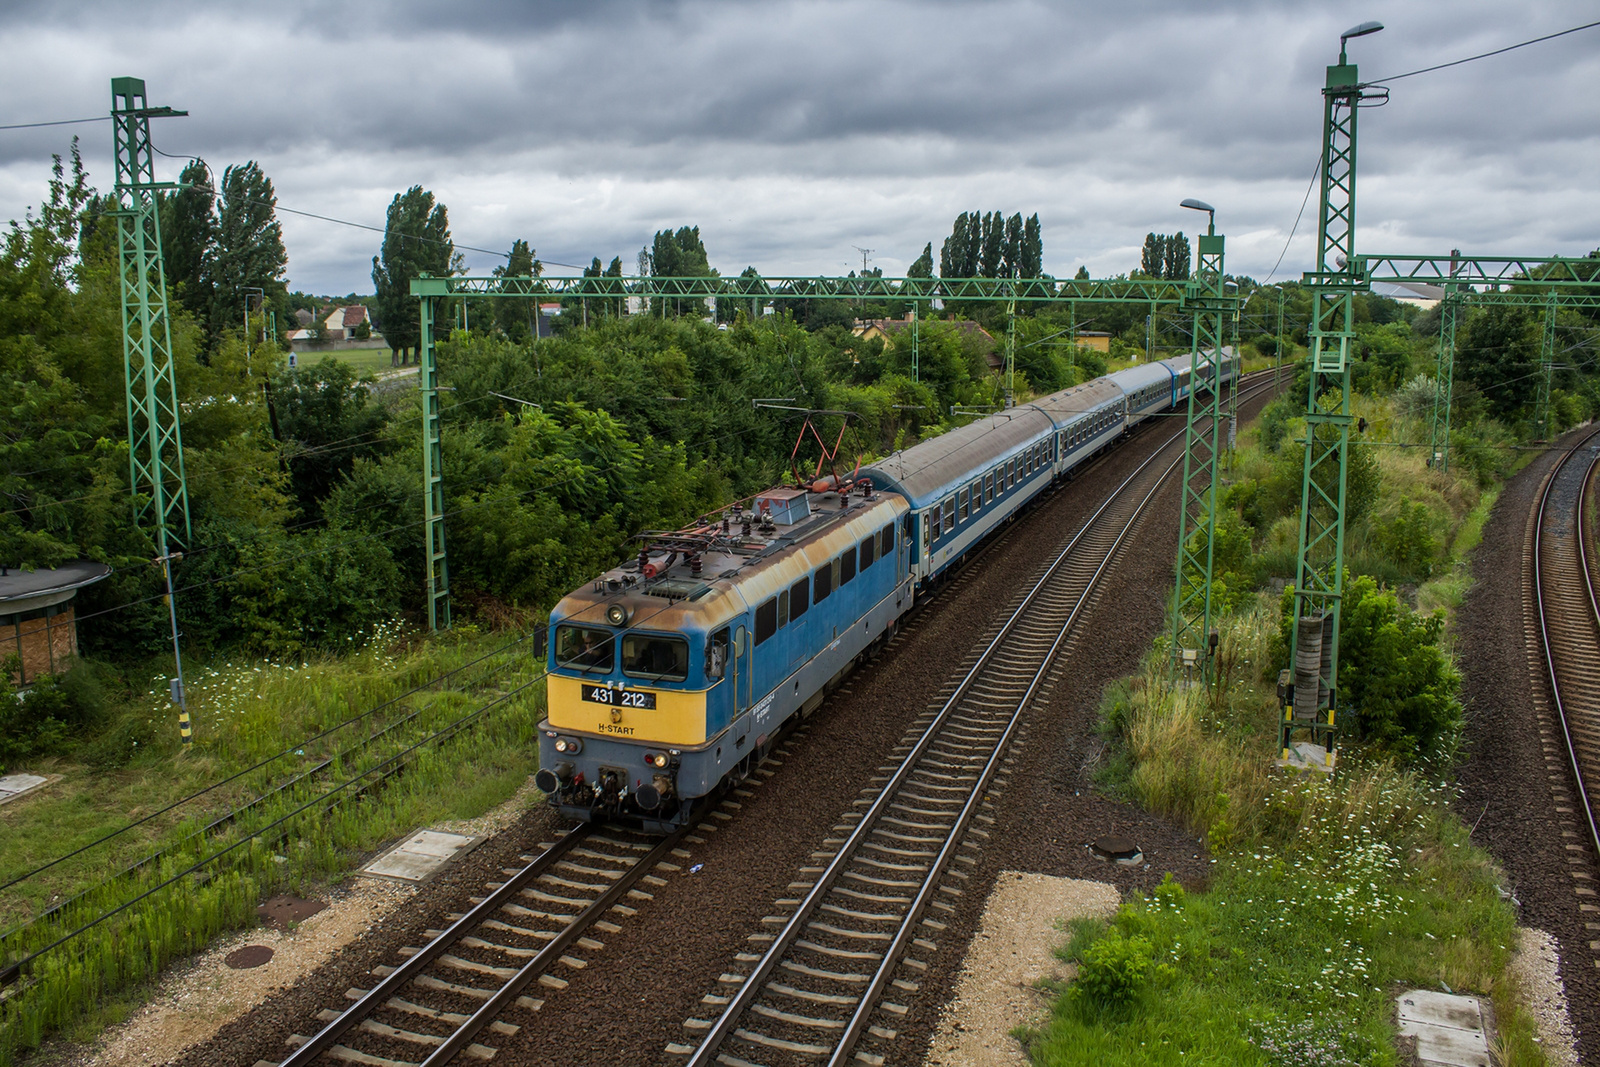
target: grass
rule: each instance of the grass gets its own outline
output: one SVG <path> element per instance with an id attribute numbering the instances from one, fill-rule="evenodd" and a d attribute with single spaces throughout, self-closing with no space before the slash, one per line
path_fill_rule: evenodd
<path id="1" fill-rule="evenodd" d="M 298 358 L 303 365 L 308 365 L 324 358 L 332 358 L 349 365 L 361 373 L 379 374 L 401 369 L 393 366 L 391 352 L 388 348 L 352 349 L 321 351 L 308 351 L 299 353 Z M 408 365 L 405 370 L 414 372 L 416 368 Z"/>
<path id="2" fill-rule="evenodd" d="M 1164 652 L 1152 652 L 1141 674 L 1110 691 L 1101 712 L 1108 728 L 1126 738 L 1126 758 L 1110 767 L 1108 784 L 1148 809 L 1167 815 L 1210 842 L 1214 866 L 1208 885 L 1185 888 L 1171 882 L 1124 905 L 1110 922 L 1077 925 L 1062 955 L 1079 963 L 1079 979 L 1056 999 L 1048 1024 L 1024 1036 L 1035 1064 L 1261 1064 L 1399 1064 L 1393 1041 L 1393 996 L 1403 988 L 1449 988 L 1492 995 L 1500 1023 L 1499 1063 L 1508 1067 L 1545 1062 L 1506 972 L 1516 935 L 1514 913 L 1499 895 L 1500 873 L 1448 807 L 1453 791 L 1425 766 L 1411 771 L 1346 755 L 1337 776 L 1297 775 L 1272 767 L 1274 696 L 1263 674 L 1276 613 L 1265 596 L 1256 608 L 1224 620 L 1221 649 L 1232 677 L 1223 700 L 1204 689 L 1177 690 L 1167 682 Z"/>
<path id="3" fill-rule="evenodd" d="M 133 906 L 38 959 L 0 1009 L 0 1065 L 55 1030 L 82 1026 L 86 1011 L 150 980 L 169 960 L 199 949 L 217 934 L 253 923 L 256 902 L 273 891 L 309 892 L 314 884 L 344 877 L 356 859 L 381 844 L 430 821 L 477 817 L 516 791 L 536 766 L 535 728 L 543 706 L 542 664 L 519 647 L 461 672 L 447 691 L 425 690 L 319 742 L 298 742 L 505 644 L 506 637 L 464 634 L 429 640 L 386 628 L 346 658 L 295 664 L 217 664 L 195 672 L 188 694 L 197 727 L 193 752 L 151 744 L 124 769 L 104 774 L 62 761 L 56 767 L 67 779 L 51 792 L 3 813 L 8 833 L 0 836 L 0 868 L 6 880 L 194 789 L 288 747 L 291 754 L 229 786 L 6 891 L 5 960 L 17 960 L 122 904 Z M 210 820 L 244 798 L 255 798 L 326 759 L 324 772 L 274 794 L 213 834 L 200 832 Z M 123 713 L 125 717 L 169 715 L 154 690 Z M 160 849 L 163 855 L 131 875 L 106 881 L 106 876 Z M 453 725 L 494 699 L 516 693 L 463 728 Z M 354 779 L 335 804 L 318 798 L 333 785 Z M 39 912 L 81 892 L 84 896 L 42 919 Z M 380 772 L 399 766 L 401 773 L 364 792 Z M 196 874 L 177 877 L 213 856 Z"/>

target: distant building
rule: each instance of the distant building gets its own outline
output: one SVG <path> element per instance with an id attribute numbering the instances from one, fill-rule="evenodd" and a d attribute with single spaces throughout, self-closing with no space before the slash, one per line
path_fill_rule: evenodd
<path id="1" fill-rule="evenodd" d="M 299 308 L 294 311 L 294 317 L 297 324 L 302 329 L 310 327 L 315 317 L 311 311 L 303 308 Z"/>
<path id="2" fill-rule="evenodd" d="M 1077 340 L 1078 347 L 1087 348 L 1105 354 L 1109 354 L 1111 334 L 1107 332 L 1089 331 L 1078 331 Z"/>
<path id="3" fill-rule="evenodd" d="M 990 368 L 1000 368 L 1005 362 L 994 337 L 985 330 L 976 322 L 968 320 L 935 320 L 946 326 L 953 326 L 963 338 L 976 340 Z M 908 319 L 874 319 L 858 320 L 852 330 L 853 335 L 869 340 L 877 338 L 884 339 L 886 343 L 893 343 L 895 336 L 910 327 L 912 320 Z"/>
<path id="4" fill-rule="evenodd" d="M 17 655 L 20 667 L 10 675 L 14 684 L 27 685 L 41 676 L 62 670 L 77 653 L 76 622 L 71 602 L 79 589 L 99 581 L 111 574 L 108 565 L 88 561 L 79 561 L 56 568 L 45 568 L 29 571 L 0 566 L 0 662 Z"/>
<path id="5" fill-rule="evenodd" d="M 352 340 L 357 329 L 363 323 L 371 330 L 371 319 L 366 305 L 358 305 L 337 306 L 325 312 L 323 318 L 328 340 Z"/>
<path id="6" fill-rule="evenodd" d="M 1435 307 L 1443 298 L 1445 291 L 1442 287 L 1419 282 L 1394 283 L 1375 281 L 1371 285 L 1372 292 L 1376 295 L 1382 296 L 1425 310 Z"/>

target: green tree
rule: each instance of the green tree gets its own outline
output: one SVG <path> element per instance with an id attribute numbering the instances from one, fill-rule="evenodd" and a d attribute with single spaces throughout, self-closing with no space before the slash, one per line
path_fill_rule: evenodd
<path id="1" fill-rule="evenodd" d="M 684 226 L 675 232 L 668 230 L 655 232 L 650 251 L 651 272 L 654 276 L 695 278 L 716 277 L 716 272 L 710 267 L 706 250 L 701 240 L 699 227 Z M 673 298 L 668 305 L 672 315 L 703 314 L 703 304 L 698 300 L 685 300 Z"/>
<path id="2" fill-rule="evenodd" d="M 372 274 L 375 290 L 376 324 L 393 351 L 414 348 L 420 341 L 419 302 L 408 292 L 411 280 L 425 272 L 438 276 L 448 275 L 461 267 L 455 252 L 445 206 L 436 203 L 433 194 L 419 185 L 395 196 L 388 208 L 385 233 L 380 255 L 373 258 Z"/>
<path id="3" fill-rule="evenodd" d="M 921 254 L 907 269 L 907 277 L 929 278 L 933 277 L 933 262 L 931 242 L 928 242 Z"/>
<path id="4" fill-rule="evenodd" d="M 213 301 L 213 284 L 209 269 L 218 235 L 218 226 L 209 169 L 202 160 L 194 159 L 184 169 L 178 178 L 182 187 L 176 194 L 163 194 L 160 198 L 160 222 L 166 278 L 180 305 L 202 322 L 208 319 Z"/>
<path id="5" fill-rule="evenodd" d="M 1184 280 L 1190 276 L 1191 248 L 1188 238 L 1180 231 L 1167 238 L 1164 243 L 1164 256 L 1163 269 L 1160 276 L 1170 280 Z"/>
<path id="6" fill-rule="evenodd" d="M 349 364 L 327 356 L 315 364 L 288 370 L 273 382 L 273 396 L 285 459 L 291 474 L 293 491 L 303 516 L 318 517 L 322 502 L 336 483 L 350 471 L 359 458 L 380 455 L 389 451 L 382 432 L 390 421 L 385 407 L 373 402 L 367 382 L 359 380 Z"/>
<path id="7" fill-rule="evenodd" d="M 1442 611 L 1423 616 L 1404 607 L 1393 592 L 1381 589 L 1371 577 L 1346 575 L 1340 631 L 1339 684 L 1340 705 L 1352 713 L 1359 736 L 1383 753 L 1404 759 L 1433 755 L 1461 725 L 1462 710 L 1456 696 L 1461 678 L 1439 643 L 1445 619 Z M 1293 596 L 1292 587 L 1283 596 L 1283 619 L 1275 646 L 1278 661 L 1286 665 Z"/>
<path id="8" fill-rule="evenodd" d="M 499 297 L 493 299 L 492 319 L 500 331 L 513 341 L 525 341 L 534 335 L 538 312 L 538 297 L 524 298 Z M 526 240 L 516 239 L 513 243 L 505 265 L 496 267 L 492 273 L 497 277 L 516 278 L 540 277 L 544 267 Z M 598 262 L 596 258 L 594 274 L 599 275 Z"/>
<path id="9" fill-rule="evenodd" d="M 1166 237 L 1152 232 L 1147 234 L 1141 254 L 1140 273 L 1151 278 L 1160 278 L 1164 276 L 1166 257 Z"/>
<path id="10" fill-rule="evenodd" d="M 998 211 L 983 215 L 982 219 L 978 269 L 979 277 L 994 278 L 999 276 L 1004 252 L 1005 230 L 1005 221 Z"/>
<path id="11" fill-rule="evenodd" d="M 1019 212 L 1006 219 L 999 276 L 1013 278 L 1025 276 L 1022 267 L 1022 258 L 1024 231 L 1023 218 Z"/>
<path id="12" fill-rule="evenodd" d="M 979 236 L 975 231 L 978 227 L 978 214 L 962 212 L 955 218 L 951 235 L 943 242 L 940 258 L 940 276 L 946 278 L 969 277 L 977 276 L 977 267 Z"/>
<path id="13" fill-rule="evenodd" d="M 1037 278 L 1042 276 L 1042 234 L 1038 214 L 1034 212 L 1025 222 L 1022 236 L 1019 262 L 1020 276 L 1028 278 Z"/>
<path id="14" fill-rule="evenodd" d="M 243 317 L 247 287 L 263 289 L 270 304 L 286 293 L 282 275 L 288 261 L 280 225 L 275 216 L 276 198 L 272 183 L 254 161 L 238 166 L 230 166 L 224 171 L 214 246 L 208 273 L 212 284 L 210 326 L 213 339 Z"/>
<path id="15" fill-rule="evenodd" d="M 1471 382 L 1481 393 L 1491 415 L 1502 418 L 1512 416 L 1532 402 L 1537 386 L 1537 371 L 1542 343 L 1540 323 L 1523 309 L 1501 305 L 1493 305 L 1471 313 L 1457 352 L 1456 379 Z"/>

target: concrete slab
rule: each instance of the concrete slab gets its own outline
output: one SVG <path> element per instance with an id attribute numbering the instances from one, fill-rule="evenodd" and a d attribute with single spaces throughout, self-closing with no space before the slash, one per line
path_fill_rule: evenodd
<path id="1" fill-rule="evenodd" d="M 1400 994 L 1397 1012 L 1400 1034 L 1417 1038 L 1417 1058 L 1424 1067 L 1491 1067 L 1484 1010 L 1479 998 L 1415 989 Z"/>
<path id="2" fill-rule="evenodd" d="M 37 789 L 49 782 L 51 778 L 29 774 L 15 774 L 0 777 L 0 803 L 4 803 Z"/>
<path id="3" fill-rule="evenodd" d="M 1330 760 L 1328 750 L 1324 747 L 1311 742 L 1295 742 L 1290 747 L 1286 756 L 1275 761 L 1277 767 L 1300 771 L 1313 770 L 1327 774 L 1334 772 L 1337 754 Z"/>
<path id="4" fill-rule="evenodd" d="M 369 863 L 361 870 L 364 874 L 410 882 L 420 882 L 433 875 L 448 862 L 478 844 L 482 839 L 459 834 L 422 830 L 398 846 Z"/>

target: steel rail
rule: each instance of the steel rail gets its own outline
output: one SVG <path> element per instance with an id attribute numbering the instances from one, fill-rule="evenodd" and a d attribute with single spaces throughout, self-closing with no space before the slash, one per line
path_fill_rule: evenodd
<path id="1" fill-rule="evenodd" d="M 643 857 L 605 892 L 570 921 L 562 931 L 521 968 L 430 1055 L 423 1061 L 420 1067 L 442 1067 L 467 1047 L 476 1034 L 491 1023 L 514 1002 L 524 988 L 551 969 L 569 947 L 580 938 L 594 921 L 609 910 L 626 895 L 643 875 L 652 870 L 676 849 L 698 820 L 694 818 L 664 839 Z"/>
<path id="2" fill-rule="evenodd" d="M 748 976 L 688 1059 L 686 1067 L 708 1067 L 795 942 L 822 900 L 830 893 L 875 822 L 903 786 L 953 713 L 1039 597 L 1055 579 L 1075 549 L 1134 481 L 1183 435 L 1172 434 L 1113 491 L 1060 552 L 974 663 L 879 793 Z M 1131 518 L 1095 571 L 1015 711 L 958 820 L 927 877 L 870 987 L 872 996 L 863 995 L 848 1030 L 849 1042 L 842 1041 L 832 1062 L 848 1054 L 872 1010 L 925 906 L 929 888 L 937 879 L 1001 759 L 1021 717 L 1072 625 L 1132 526 Z M 1137 517 L 1181 461 L 1175 459 L 1133 512 Z"/>
<path id="3" fill-rule="evenodd" d="M 891 979 L 943 872 L 948 866 L 999 765 L 1005 757 L 1014 734 L 1087 603 L 1129 535 L 1133 525 L 1181 462 L 1181 457 L 1173 461 L 1144 496 L 1096 568 L 1026 688 L 939 853 L 932 863 L 898 930 L 860 1000 L 829 1062 L 829 1067 L 841 1067 L 847 1061 Z"/>
<path id="4" fill-rule="evenodd" d="M 1580 448 L 1586 447 L 1600 435 L 1598 428 L 1589 434 L 1580 445 L 1566 453 L 1557 463 L 1546 480 L 1539 499 L 1534 535 L 1533 580 L 1546 668 L 1556 714 L 1561 726 L 1569 763 L 1589 830 L 1591 843 L 1600 858 L 1600 830 L 1584 777 L 1578 751 L 1562 696 L 1557 666 L 1557 652 L 1551 636 L 1544 595 L 1544 526 L 1550 496 L 1562 473 Z M 1584 543 L 1583 508 L 1587 485 L 1591 482 L 1600 459 L 1597 455 L 1585 472 L 1578 494 L 1577 535 L 1578 566 L 1584 571 L 1589 601 L 1597 627 L 1600 627 L 1600 607 L 1597 603 Z"/>
<path id="5" fill-rule="evenodd" d="M 523 887 L 553 866 L 575 846 L 594 832 L 591 824 L 584 823 L 572 828 L 526 866 L 383 978 L 368 992 L 279 1063 L 281 1067 L 306 1067 L 331 1048 L 348 1032 L 424 971 L 431 963 L 517 895 Z"/>

